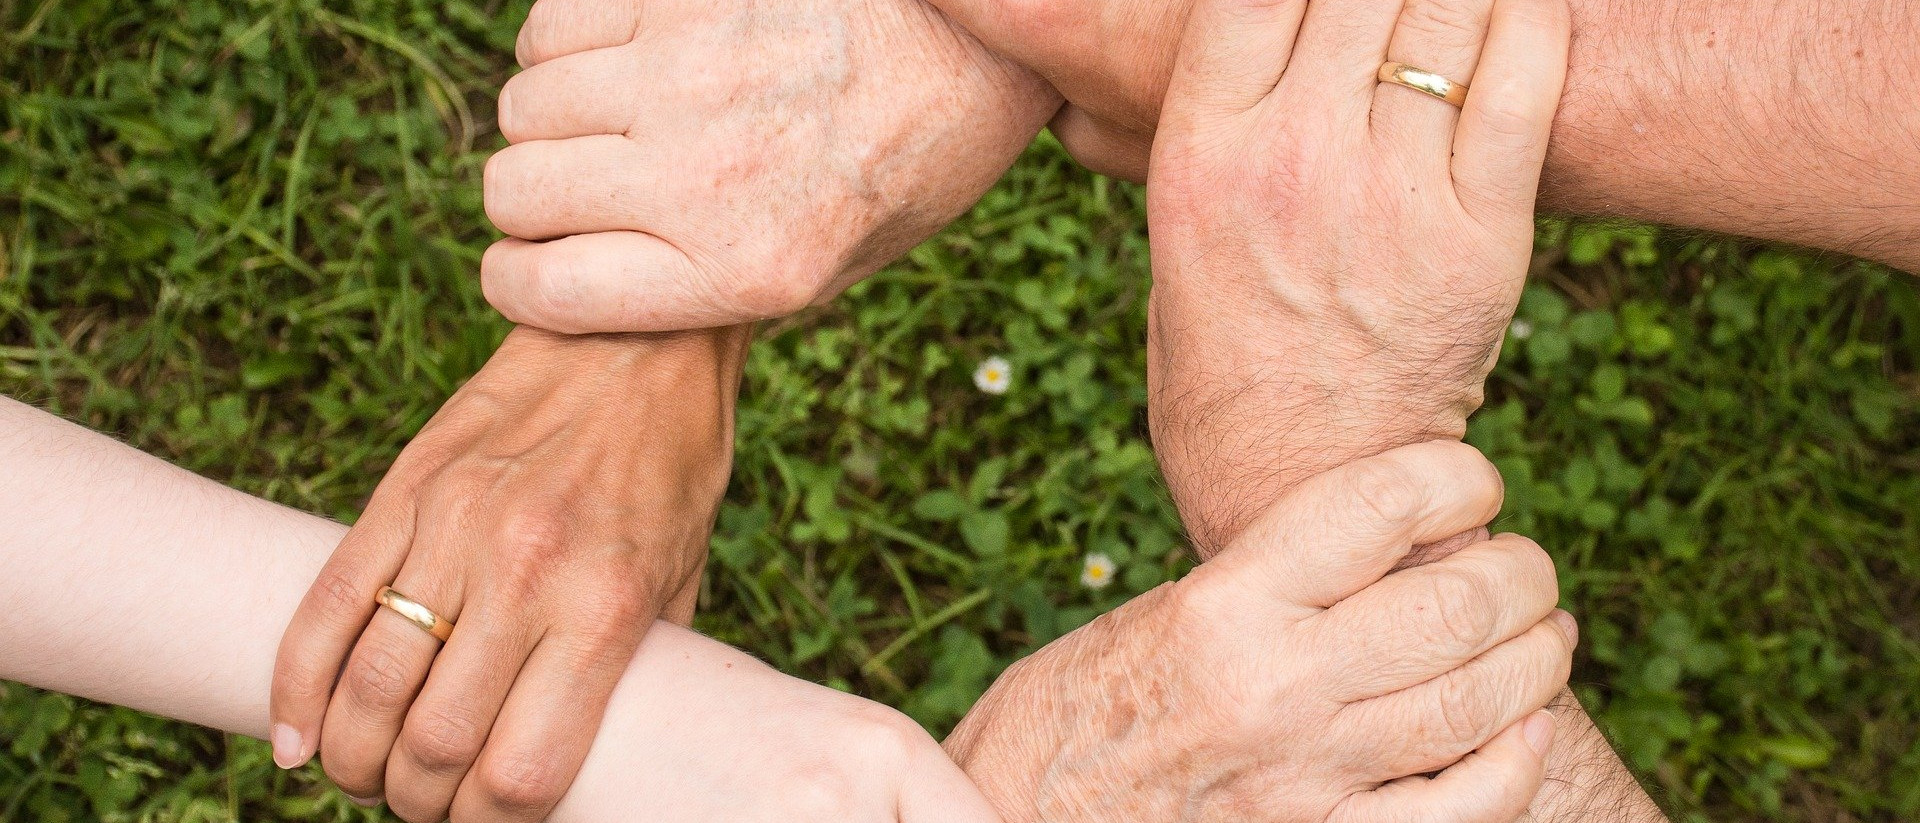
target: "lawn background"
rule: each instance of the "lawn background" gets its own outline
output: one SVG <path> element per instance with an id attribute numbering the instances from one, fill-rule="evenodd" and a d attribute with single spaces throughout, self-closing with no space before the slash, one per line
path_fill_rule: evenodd
<path id="1" fill-rule="evenodd" d="M 479 168 L 500 141 L 490 117 L 527 1 L 315 0 L 0 0 L 0 389 L 249 491 L 349 520 L 399 449 L 505 332 L 480 298 L 474 272 L 492 233 L 480 209 Z M 1505 527 L 1535 535 L 1560 561 L 1565 601 L 1586 630 L 1575 676 L 1582 695 L 1661 802 L 1685 819 L 1898 820 L 1920 817 L 1920 479 L 1920 298 L 1911 279 L 1873 266 L 1642 228 L 1543 220 L 1533 281 L 1470 439 L 1495 458 L 1511 484 Z M 746 377 L 735 479 L 720 519 L 699 627 L 797 674 L 898 705 L 941 732 L 1008 661 L 1186 568 L 1179 529 L 1144 441 L 1143 304 L 1148 285 L 1141 191 L 1076 170 L 1044 136 L 1000 186 L 957 225 L 831 306 L 763 329 Z M 327 788 L 318 770 L 278 773 L 263 744 L 0 682 L 0 821 L 377 820 Z M 998 353 L 1016 366 L 1012 391 L 994 398 L 972 387 L 973 365 Z M 1077 582 L 1086 552 L 1119 560 L 1120 582 L 1098 593 Z"/>

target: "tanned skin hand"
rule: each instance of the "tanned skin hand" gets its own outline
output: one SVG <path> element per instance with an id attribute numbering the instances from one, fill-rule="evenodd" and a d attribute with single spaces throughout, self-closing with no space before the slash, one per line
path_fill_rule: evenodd
<path id="1" fill-rule="evenodd" d="M 733 409 L 750 328 L 672 334 L 564 336 L 522 326 L 411 442 L 374 493 L 368 509 L 327 563 L 287 630 L 276 664 L 272 706 L 276 760 L 291 767 L 319 752 L 330 777 L 353 797 L 383 801 L 408 821 L 543 819 L 564 794 L 585 757 L 612 689 L 656 616 L 689 621 L 710 531 L 731 463 Z M 374 602 L 375 593 L 387 584 L 456 624 L 446 644 Z"/>

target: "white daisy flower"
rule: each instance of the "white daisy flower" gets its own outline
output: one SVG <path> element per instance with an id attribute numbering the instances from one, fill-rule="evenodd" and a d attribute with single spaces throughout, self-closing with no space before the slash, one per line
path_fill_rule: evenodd
<path id="1" fill-rule="evenodd" d="M 1085 556 L 1081 578 L 1082 584 L 1091 589 L 1103 589 L 1111 584 L 1117 571 L 1117 566 L 1114 560 L 1103 553 L 1091 553 Z"/>
<path id="2" fill-rule="evenodd" d="M 1011 381 L 1011 364 L 1003 357 L 993 356 L 982 361 L 974 373 L 973 378 L 976 385 L 983 392 L 994 395 L 1003 395 L 1008 391 Z"/>
<path id="3" fill-rule="evenodd" d="M 1511 322 L 1508 332 L 1512 337 L 1518 340 L 1526 340 L 1533 334 L 1534 328 L 1530 322 L 1523 319 L 1516 319 Z"/>

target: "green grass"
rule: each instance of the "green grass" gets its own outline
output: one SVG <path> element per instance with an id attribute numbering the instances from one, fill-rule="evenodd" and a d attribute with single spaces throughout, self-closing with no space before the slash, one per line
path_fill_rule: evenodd
<path id="1" fill-rule="evenodd" d="M 489 353 L 506 328 L 480 300 L 474 270 L 491 233 L 480 211 L 478 169 L 494 146 L 491 95 L 509 72 L 512 37 L 526 2 L 0 0 L 0 388 L 252 492 L 323 514 L 350 518 L 406 439 Z M 1547 222 L 1521 318 L 1472 433 L 1512 482 L 1506 526 L 1535 535 L 1561 559 L 1565 598 L 1587 631 L 1575 679 L 1637 772 L 1680 817 L 1830 821 L 1911 819 L 1920 814 L 1920 434 L 1920 297 L 1910 279 L 1869 266 L 1626 227 Z M 735 481 L 722 515 L 699 626 L 794 673 L 900 705 L 937 730 L 950 725 L 1004 663 L 1185 568 L 1179 529 L 1144 441 L 1143 304 L 1148 282 L 1140 191 L 1076 171 L 1045 139 L 966 220 L 827 309 L 764 329 L 747 377 Z M 0 683 L 0 821 L 363 820 L 316 772 L 274 771 L 262 744 Z M 973 364 L 995 353 L 1016 364 L 1013 391 L 995 398 L 972 388 Z M 1121 583 L 1101 593 L 1078 585 L 1081 557 L 1096 550 L 1121 562 Z"/>

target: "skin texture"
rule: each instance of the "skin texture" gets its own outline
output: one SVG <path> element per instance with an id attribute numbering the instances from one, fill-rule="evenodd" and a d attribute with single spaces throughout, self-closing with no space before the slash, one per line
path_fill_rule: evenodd
<path id="1" fill-rule="evenodd" d="M 1202 552 L 1234 539 L 1268 502 L 1321 468 L 1404 443 L 1462 435 L 1523 285 L 1532 246 L 1532 202 L 1566 65 L 1569 19 L 1563 0 L 1439 0 L 1411 5 L 1375 0 L 1325 0 L 1302 11 L 1300 4 L 1225 0 L 1197 8 L 1188 48 L 1217 39 L 1221 18 L 1265 20 L 1229 57 L 1273 53 L 1275 61 L 1181 59 L 1155 145 L 1148 194 L 1156 280 L 1149 307 L 1150 420 L 1168 483 Z M 1535 819 L 1659 820 L 1661 815 L 1569 698 L 1553 782 L 1531 810 Z M 1374 83 L 1373 71 L 1386 58 L 1421 65 L 1471 85 L 1464 112 L 1394 85 Z M 1198 96 L 1186 89 L 1217 76 L 1240 77 L 1239 96 Z M 1457 540 L 1428 549 L 1427 557 L 1451 551 Z"/>
<path id="2" fill-rule="evenodd" d="M 647 630 L 662 613 L 682 623 L 690 618 L 708 535 L 730 466 L 732 414 L 748 329 L 647 336 L 565 336 L 523 327 L 513 331 L 492 360 L 448 402 L 407 448 L 377 489 L 368 510 L 319 575 L 281 643 L 274 694 L 276 760 L 294 766 L 318 751 L 329 775 L 354 798 L 383 799 L 406 819 L 536 820 L 557 803 L 587 752 L 601 709 Z M 390 610 L 374 608 L 373 595 L 388 584 L 457 624 L 446 646 Z"/>
<path id="3" fill-rule="evenodd" d="M 1148 190 L 1156 282 L 1149 306 L 1150 421 L 1170 486 L 1202 554 L 1268 528 L 1259 513 L 1338 450 L 1460 434 L 1524 279 L 1532 241 L 1532 198 L 1565 65 L 1567 21 L 1561 0 L 1457 0 L 1435 26 L 1376 0 L 1327 0 L 1311 5 L 1244 0 L 1211 0 L 1199 8 L 1171 90 Z M 1205 791 L 1167 797 L 1148 776 L 1189 771 L 1198 763 L 1262 775 L 1280 765 L 1257 751 L 1241 759 L 1212 745 L 1169 763 L 1146 756 L 1195 729 L 1195 718 L 1239 703 L 1223 694 L 1182 702 L 1176 727 L 1146 730 L 1156 747 L 1132 745 L 1119 722 L 1072 716 L 1050 725 L 1034 719 L 1032 706 L 1065 689 L 1070 697 L 1088 672 L 1132 672 L 1162 693 L 1184 685 L 1183 667 L 1154 668 L 1164 641 L 1122 619 L 1113 627 L 1113 646 L 1089 664 L 1084 651 L 1045 649 L 1004 676 L 947 745 L 1011 820 L 1243 819 L 1285 813 L 1261 804 L 1292 795 L 1250 786 L 1209 807 Z M 1373 73 L 1389 51 L 1478 85 L 1464 112 L 1405 89 L 1373 83 Z M 1410 536 L 1412 544 L 1448 543 L 1443 552 L 1477 540 L 1464 523 L 1446 523 Z M 1375 498 L 1376 509 L 1396 512 L 1421 497 L 1406 489 Z M 1465 584 L 1460 599 L 1503 600 L 1503 586 Z M 1196 783 L 1214 792 L 1237 783 L 1203 771 Z M 1477 546 L 1404 574 L 1449 568 Z M 1001 787 L 1035 785 L 1032 793 L 996 794 Z"/>
<path id="4" fill-rule="evenodd" d="M 1513 819 L 1526 807 L 1532 788 L 1498 776 L 1471 752 L 1506 736 L 1517 721 L 1544 722 L 1537 709 L 1562 687 L 1576 634 L 1571 618 L 1551 607 L 1558 594 L 1551 562 L 1536 544 L 1514 535 L 1484 538 L 1442 562 L 1387 575 L 1415 544 L 1477 528 L 1499 510 L 1500 477 L 1477 451 L 1456 443 L 1432 443 L 1406 448 L 1318 475 L 1270 509 L 1225 552 L 1187 577 L 1142 596 L 1010 667 L 946 742 L 946 747 L 1010 821 L 1450 821 Z M 1376 717 L 1400 717 L 1415 735 L 1380 735 Z M 1363 646 L 1332 657 L 1296 653 L 1296 644 L 1327 650 L 1358 641 Z"/>
<path id="5" fill-rule="evenodd" d="M 485 174 L 488 214 L 510 238 L 489 249 L 482 266 L 486 293 L 511 319 L 563 332 L 697 328 L 781 316 L 828 299 L 902 254 L 962 213 L 1003 173 L 1060 101 L 1039 80 L 994 56 L 920 0 L 808 0 L 780 3 L 726 0 L 539 0 L 521 33 L 518 55 L 525 68 L 500 95 L 501 131 L 513 145 L 492 157 Z"/>
<path id="6" fill-rule="evenodd" d="M 1275 715 L 1313 733 L 1288 739 L 1286 782 L 1339 819 L 1392 820 L 1432 810 L 1428 820 L 1507 821 L 1535 791 L 1552 728 L 1540 712 L 1525 717 L 1434 778 L 1416 777 L 1377 784 L 1381 763 L 1326 764 L 1312 755 L 1323 731 L 1306 724 L 1332 715 L 1330 743 L 1392 757 L 1412 769 L 1458 745 L 1456 722 L 1485 723 L 1564 677 L 1573 640 L 1569 617 L 1551 609 L 1555 591 L 1550 561 L 1523 538 L 1499 537 L 1413 574 L 1381 575 L 1420 533 L 1460 529 L 1498 509 L 1497 476 L 1479 455 L 1454 443 L 1410 448 L 1327 475 L 1269 513 L 1269 531 L 1252 533 L 1206 571 L 1128 606 L 1123 613 L 1176 633 L 1238 627 L 1237 642 L 1204 644 L 1206 653 L 1259 662 L 1276 675 L 1271 682 L 1238 681 L 1244 696 L 1262 695 Z M 269 679 L 278 632 L 346 529 L 220 486 L 59 419 L 0 397 L 0 566 L 0 593 L 15 613 L 0 625 L 0 676 L 258 737 L 267 733 Z M 637 807 L 652 821 L 796 821 L 800 823 L 991 823 L 999 818 L 920 727 L 886 707 L 777 673 L 751 657 L 673 624 L 660 623 L 625 667 L 582 769 L 549 819 L 561 823 L 629 820 Z M 1507 608 L 1458 602 L 1445 622 L 1427 598 L 1449 573 L 1501 583 L 1514 595 Z M 1398 512 L 1379 508 L 1377 483 L 1429 492 Z M 1485 642 L 1493 649 L 1458 667 L 1439 662 Z M 1371 627 L 1382 613 L 1408 616 L 1384 632 Z M 1085 629 L 1059 642 L 1084 645 L 1101 639 Z M 1376 698 L 1341 701 L 1387 690 L 1399 683 L 1417 684 Z M 1281 550 L 1303 541 L 1317 542 L 1324 551 Z M 1392 660 L 1386 668 L 1354 665 L 1359 660 Z M 1431 655 L 1435 641 L 1464 643 Z M 1430 654 L 1409 664 L 1409 646 Z"/>
<path id="7" fill-rule="evenodd" d="M 1710 5 L 1669 0 L 1573 0 L 1570 78 L 1548 150 L 1542 205 L 1557 210 L 1637 218 L 1830 248 L 1920 270 L 1920 166 L 1909 161 L 1920 146 L 1920 107 L 1902 85 L 1919 67 L 1920 26 L 1900 0 L 1843 4 L 1731 2 Z M 1478 379 L 1511 305 L 1511 282 L 1492 282 L 1484 293 L 1456 287 L 1438 297 L 1457 314 L 1423 311 L 1435 280 L 1419 278 L 1397 301 L 1409 312 L 1353 316 L 1290 305 L 1277 317 L 1324 322 L 1347 346 L 1328 345 L 1316 335 L 1261 329 L 1276 318 L 1217 313 L 1156 327 L 1167 337 L 1218 323 L 1213 335 L 1273 344 L 1241 355 L 1197 345 L 1191 360 L 1242 384 L 1213 390 L 1214 409 L 1177 395 L 1158 404 L 1157 440 L 1188 485 L 1221 511 L 1188 515 L 1204 546 L 1219 546 L 1254 510 L 1306 473 L 1406 441 L 1459 433 L 1459 420 L 1478 403 Z M 1044 78 L 1069 101 L 1052 126 L 1080 159 L 1096 169 L 1142 180 L 1180 40 L 1191 27 L 1193 0 L 943 0 L 938 4 L 991 49 Z M 845 285 L 848 268 L 701 270 L 664 285 L 653 271 L 623 272 L 619 264 L 541 263 L 496 253 L 487 266 L 488 296 L 508 315 L 565 329 L 648 330 L 762 317 L 832 295 Z M 1589 771 L 1559 775 L 1553 787 L 1576 802 L 1543 797 L 1537 813 L 1553 808 L 1645 815 L 1652 809 L 1609 753 L 1597 747 L 1562 758 Z M 552 186 L 495 187 L 489 203 L 550 215 L 529 236 L 606 231 L 600 216 L 563 225 L 567 213 L 590 213 L 613 196 Z M 1452 0 L 1413 0 L 1405 7 L 1412 26 L 1442 42 L 1465 30 L 1447 16 Z M 631 71 L 590 73 L 596 88 L 674 88 L 678 79 L 647 64 L 629 64 Z M 1451 265 L 1473 255 L 1452 237 L 1436 233 L 1433 251 Z M 1569 711 L 1561 741 L 1598 742 L 1585 718 Z M 1393 320 L 1424 340 L 1389 339 L 1376 334 Z M 1343 225 L 1332 237 L 1346 243 L 1381 240 Z M 625 43 L 633 36 L 616 24 L 612 35 L 582 48 Z M 758 143 L 702 143 L 720 154 Z M 1206 437 L 1225 437 L 1240 449 L 1217 449 Z M 999 119 L 954 117 L 978 129 Z M 630 122 L 671 123 L 670 112 Z M 1030 81 L 1015 70 L 1005 75 L 1015 87 Z M 643 219 L 619 227 L 644 231 Z"/>
<path id="8" fill-rule="evenodd" d="M 14 611 L 0 626 L 0 677 L 258 737 L 269 733 L 269 683 L 280 633 L 346 529 L 335 523 L 244 495 L 10 399 L 0 398 L 0 542 L 0 594 Z M 754 823 L 994 823 L 997 819 L 971 784 L 916 723 L 884 706 L 781 674 L 746 654 L 676 624 L 656 623 L 630 662 L 624 662 L 604 718 L 586 736 L 592 750 L 550 819 L 556 823 L 629 822 L 640 808 L 650 822 L 705 823 L 720 820 Z"/>
<path id="9" fill-rule="evenodd" d="M 1550 211 L 1635 219 L 1816 247 L 1873 259 L 1910 271 L 1920 271 L 1920 167 L 1910 160 L 1920 148 L 1920 107 L 1906 87 L 1920 66 L 1920 23 L 1904 0 L 1695 3 L 1684 0 L 1571 0 L 1574 33 L 1567 93 L 1555 122 L 1540 204 Z M 1150 149 L 1178 48 L 1197 0 L 935 0 L 937 5 L 996 51 L 1039 73 L 1068 100 L 1051 127 L 1075 156 L 1095 170 L 1138 181 L 1146 179 Z M 1414 14 L 1445 6 L 1445 0 L 1408 0 Z"/>

